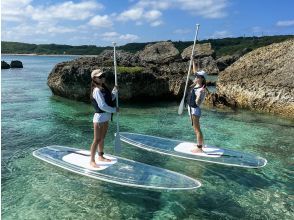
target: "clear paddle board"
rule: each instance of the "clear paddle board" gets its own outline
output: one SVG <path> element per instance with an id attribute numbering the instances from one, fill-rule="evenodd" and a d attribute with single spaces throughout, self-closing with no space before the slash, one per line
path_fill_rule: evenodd
<path id="1" fill-rule="evenodd" d="M 105 154 L 105 157 L 111 160 L 111 162 L 97 162 L 98 168 L 93 168 L 89 166 L 90 158 L 90 152 L 85 150 L 55 145 L 41 148 L 33 152 L 33 155 L 38 158 L 49 163 L 69 171 L 96 179 L 121 185 L 154 190 L 186 190 L 195 189 L 201 186 L 200 182 L 185 175 L 164 169 L 119 157 Z"/>
<path id="2" fill-rule="evenodd" d="M 261 157 L 252 154 L 211 146 L 206 145 L 203 149 L 204 153 L 196 153 L 192 152 L 195 147 L 195 143 L 153 136 L 134 133 L 120 132 L 120 137 L 122 141 L 129 144 L 146 150 L 168 155 L 187 159 L 192 160 L 202 161 L 212 163 L 225 165 L 230 166 L 242 167 L 247 168 L 259 168 L 264 166 L 267 164 L 267 160 Z"/>

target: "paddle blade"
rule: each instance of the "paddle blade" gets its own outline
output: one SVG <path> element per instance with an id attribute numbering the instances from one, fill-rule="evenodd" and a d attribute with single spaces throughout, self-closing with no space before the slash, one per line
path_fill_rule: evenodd
<path id="1" fill-rule="evenodd" d="M 181 101 L 181 102 L 178 109 L 178 113 L 180 116 L 183 112 L 184 106 L 184 97 Z"/>
<path id="2" fill-rule="evenodd" d="M 115 149 L 114 148 L 115 152 L 116 153 L 120 153 L 121 151 L 121 144 L 120 135 L 121 134 L 117 133 L 115 135 L 115 141 L 114 145 Z"/>

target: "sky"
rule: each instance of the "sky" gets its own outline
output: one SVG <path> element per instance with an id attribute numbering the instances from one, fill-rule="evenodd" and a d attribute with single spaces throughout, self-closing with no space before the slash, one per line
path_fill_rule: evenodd
<path id="1" fill-rule="evenodd" d="M 294 34 L 294 0 L 176 0 L 74 0 L 70 1 L 54 0 L 1 0 L 1 40 L 40 44 L 46 44 L 53 43 L 57 44 L 109 46 L 114 41 L 119 45 L 134 42 L 147 42 L 171 40 L 176 41 L 193 41 L 195 34 L 196 24 L 200 24 L 198 39 L 201 40 L 205 39 L 246 36 L 260 36 Z"/>

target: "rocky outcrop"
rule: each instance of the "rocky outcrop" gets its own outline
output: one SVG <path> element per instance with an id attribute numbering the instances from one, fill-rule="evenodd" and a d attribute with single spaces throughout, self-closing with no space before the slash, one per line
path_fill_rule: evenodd
<path id="1" fill-rule="evenodd" d="M 203 44 L 197 44 L 195 45 L 194 54 L 194 58 L 199 58 L 213 56 L 214 58 L 215 54 L 215 53 L 213 49 L 212 48 L 210 43 L 205 43 Z M 181 54 L 182 59 L 186 60 L 190 60 L 192 50 L 193 46 L 194 45 L 192 45 L 183 50 L 183 52 Z"/>
<path id="2" fill-rule="evenodd" d="M 251 51 L 250 49 L 246 48 L 232 55 L 228 55 L 221 57 L 216 60 L 217 68 L 218 66 L 219 71 L 223 71 L 226 68 L 232 64 L 242 56 L 247 53 Z"/>
<path id="3" fill-rule="evenodd" d="M 198 65 L 198 69 L 201 69 L 208 73 L 208 75 L 217 75 L 219 74 L 219 70 L 216 62 L 213 57 L 209 56 L 210 57 L 204 57 L 198 60 L 196 60 L 196 64 Z"/>
<path id="4" fill-rule="evenodd" d="M 232 64 L 236 61 L 236 57 L 232 55 L 227 55 L 222 57 L 221 57 L 216 60 L 217 68 L 218 66 L 219 71 L 222 71 Z"/>
<path id="5" fill-rule="evenodd" d="M 227 103 L 230 103 L 239 107 L 261 111 L 275 113 L 294 118 L 294 39 L 283 42 L 263 47 L 246 54 L 237 61 L 220 73 L 218 82 L 217 83 L 217 91 L 218 95 L 225 98 Z"/>
<path id="6" fill-rule="evenodd" d="M 118 70 L 118 79 L 120 86 L 120 98 L 124 100 L 145 100 L 151 98 L 152 100 L 169 99 L 178 99 L 182 96 L 183 92 L 189 65 L 189 60 L 182 59 L 179 52 L 171 42 L 161 42 L 147 45 L 144 50 L 134 54 L 118 50 L 116 55 L 118 67 L 124 67 L 123 71 Z M 54 94 L 76 100 L 89 102 L 90 84 L 91 81 L 90 76 L 91 71 L 97 68 L 104 68 L 107 73 L 107 83 L 113 87 L 113 50 L 106 50 L 96 57 L 85 57 L 77 59 L 71 62 L 64 62 L 56 65 L 48 77 L 48 84 Z M 214 59 L 210 56 L 212 53 L 210 45 L 206 44 L 203 48 L 201 54 L 201 58 L 198 62 L 199 66 L 213 73 L 218 72 Z M 134 71 L 134 68 L 140 69 L 140 71 Z"/>
<path id="7" fill-rule="evenodd" d="M 56 65 L 49 75 L 47 83 L 54 94 L 60 96 L 80 101 L 89 102 L 90 100 L 90 88 L 91 78 L 90 76 L 93 69 L 102 68 L 106 74 L 106 83 L 111 87 L 113 87 L 114 79 L 114 72 L 113 67 L 108 67 L 102 66 L 104 62 L 101 57 L 93 57 L 91 58 L 81 58 L 71 62 L 64 62 Z M 133 67 L 129 67 L 130 71 L 128 72 L 128 68 L 120 74 L 118 70 L 118 79 L 120 90 L 120 98 L 123 100 L 142 100 L 151 99 L 155 100 L 164 99 L 171 99 L 178 94 L 173 92 L 173 86 L 170 85 L 170 81 L 174 82 L 178 80 L 180 85 L 183 84 L 181 76 L 176 77 L 171 80 L 166 76 L 157 75 L 152 69 L 145 67 L 138 74 L 131 71 Z"/>
<path id="8" fill-rule="evenodd" d="M 1 69 L 10 69 L 10 65 L 4 61 L 1 61 Z"/>
<path id="9" fill-rule="evenodd" d="M 219 68 L 218 70 L 217 64 L 214 58 L 215 57 L 215 53 L 213 49 L 212 48 L 210 43 L 205 43 L 203 44 L 196 44 L 194 51 L 194 58 L 195 62 L 198 67 L 198 69 L 202 69 L 206 71 L 209 75 L 217 75 L 219 72 Z M 181 54 L 182 59 L 187 61 L 190 60 L 193 45 L 192 45 L 183 50 L 183 52 Z"/>
<path id="10" fill-rule="evenodd" d="M 169 63 L 174 61 L 178 58 L 180 58 L 180 54 L 178 50 L 173 44 L 172 42 L 158 42 L 160 43 L 150 44 L 145 47 L 143 51 L 139 52 L 139 56 L 141 64 L 141 65 L 145 66 L 149 64 L 149 63 L 154 64 L 162 64 Z"/>
<path id="11" fill-rule="evenodd" d="M 13 68 L 23 68 L 23 66 L 22 62 L 17 60 L 12 60 L 14 61 L 11 61 L 10 67 Z"/>
<path id="12" fill-rule="evenodd" d="M 118 63 L 120 63 L 120 65 L 128 67 L 133 66 L 137 66 L 139 61 L 139 55 L 137 54 L 131 54 L 131 53 L 120 50 L 117 50 L 116 53 L 116 58 Z M 100 64 L 103 66 L 113 66 L 113 50 L 105 50 L 97 57 L 101 57 L 101 58 L 103 61 L 104 62 Z"/>

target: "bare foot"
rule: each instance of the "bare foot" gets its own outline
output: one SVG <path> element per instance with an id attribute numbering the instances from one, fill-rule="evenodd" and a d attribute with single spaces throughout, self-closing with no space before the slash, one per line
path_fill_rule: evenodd
<path id="1" fill-rule="evenodd" d="M 99 168 L 99 167 L 96 163 L 95 161 L 91 161 L 90 164 L 91 167 L 94 168 Z"/>
<path id="2" fill-rule="evenodd" d="M 111 162 L 111 160 L 106 158 L 102 156 L 99 156 L 98 159 L 100 161 L 107 162 Z"/>
<path id="3" fill-rule="evenodd" d="M 195 148 L 190 151 L 193 153 L 205 153 L 202 148 L 198 148 L 197 145 Z"/>

